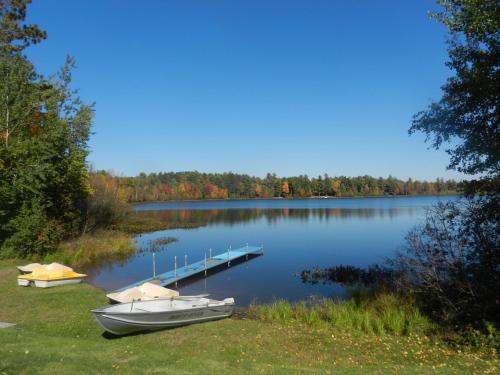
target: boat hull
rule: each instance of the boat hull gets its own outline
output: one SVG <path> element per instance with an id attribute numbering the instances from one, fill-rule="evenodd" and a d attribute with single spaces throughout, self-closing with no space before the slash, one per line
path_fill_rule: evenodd
<path id="1" fill-rule="evenodd" d="M 17 281 L 19 286 L 26 286 L 24 287 L 30 286 L 30 284 L 32 281 L 25 279 L 18 278 Z"/>
<path id="2" fill-rule="evenodd" d="M 152 331 L 192 324 L 221 319 L 231 316 L 234 309 L 234 303 L 218 306 L 214 306 L 200 307 L 195 309 L 171 311 L 135 313 L 120 313 L 100 311 L 96 310 L 92 311 L 99 325 L 105 330 L 115 335 L 124 335 L 137 332 L 146 331 Z"/>
<path id="3" fill-rule="evenodd" d="M 41 288 L 48 288 L 62 285 L 71 284 L 76 284 L 81 282 L 83 278 L 76 278 L 74 279 L 51 280 L 34 280 L 35 286 Z"/>

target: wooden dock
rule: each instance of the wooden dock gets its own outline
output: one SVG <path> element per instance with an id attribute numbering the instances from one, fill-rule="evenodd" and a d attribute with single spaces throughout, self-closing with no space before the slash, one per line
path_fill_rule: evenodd
<path id="1" fill-rule="evenodd" d="M 146 282 L 154 282 L 162 286 L 166 286 L 174 284 L 182 280 L 201 274 L 207 275 L 207 272 L 225 264 L 230 265 L 232 261 L 240 260 L 244 257 L 248 260 L 249 256 L 254 256 L 263 254 L 263 246 L 258 247 L 245 245 L 245 247 L 234 249 L 228 248 L 227 251 L 214 256 L 211 255 L 211 249 L 208 256 L 205 252 L 205 259 L 188 265 L 186 257 L 184 266 L 177 267 L 177 257 L 174 257 L 174 269 L 158 275 L 155 274 L 155 269 L 154 252 L 153 255 L 153 277 L 142 280 L 116 290 L 118 292 L 141 285 Z"/>

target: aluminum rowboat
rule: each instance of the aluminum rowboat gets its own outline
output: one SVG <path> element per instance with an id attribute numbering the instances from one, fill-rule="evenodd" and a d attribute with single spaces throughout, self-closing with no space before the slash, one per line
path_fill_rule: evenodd
<path id="1" fill-rule="evenodd" d="M 123 335 L 136 332 L 161 329 L 225 318 L 233 314 L 234 306 L 234 298 L 227 298 L 221 301 L 205 298 L 194 298 L 159 299 L 144 301 L 136 301 L 112 305 L 97 309 L 91 311 L 101 327 L 107 331 L 115 335 Z"/>

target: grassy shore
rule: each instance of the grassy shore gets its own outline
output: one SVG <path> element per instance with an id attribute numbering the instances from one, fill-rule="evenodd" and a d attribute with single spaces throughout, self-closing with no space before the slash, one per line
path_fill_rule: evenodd
<path id="1" fill-rule="evenodd" d="M 411 301 L 406 301 L 392 294 L 380 292 L 374 295 L 363 295 L 357 296 L 347 301 L 335 301 L 331 299 L 322 299 L 309 306 L 304 302 L 292 304 L 283 300 L 277 301 L 269 305 L 252 305 L 249 309 L 249 315 L 262 320 L 287 324 L 301 323 L 306 325 L 321 326 L 339 331 L 356 332 L 362 334 L 373 334 L 381 336 L 390 334 L 404 336 L 414 335 L 427 336 L 437 333 L 438 327 L 421 314 L 415 304 Z"/>
<path id="2" fill-rule="evenodd" d="M 62 242 L 59 246 L 56 252 L 46 255 L 42 260 L 43 263 L 49 263 L 56 261 L 76 268 L 87 267 L 97 263 L 102 264 L 109 262 L 124 260 L 133 255 L 136 250 L 134 241 L 129 234 L 117 231 L 104 230 L 84 235 L 68 241 Z"/>
<path id="3" fill-rule="evenodd" d="M 56 251 L 41 258 L 33 257 L 32 261 L 40 261 L 44 263 L 59 262 L 75 268 L 84 268 L 97 264 L 104 264 L 117 261 L 125 260 L 141 249 L 137 249 L 133 237 L 135 234 L 169 229 L 186 228 L 195 228 L 201 225 L 197 223 L 184 223 L 181 221 L 167 220 L 157 212 L 141 212 L 137 213 L 130 211 L 121 222 L 117 224 L 110 230 L 100 230 L 89 233 L 61 243 Z M 161 245 L 165 244 L 165 239 L 169 242 L 174 242 L 176 238 L 168 237 L 170 238 L 161 238 L 156 245 Z"/>
<path id="4" fill-rule="evenodd" d="M 85 284 L 64 286 L 47 290 L 17 287 L 15 281 L 17 260 L 0 261 L 0 321 L 16 323 L 16 328 L 0 329 L 0 373 L 15 374 L 32 373 L 36 370 L 37 374 L 96 373 L 215 373 L 271 373 L 275 374 L 306 373 L 339 373 L 346 374 L 369 373 L 458 373 L 493 373 L 497 371 L 498 361 L 493 350 L 474 351 L 464 348 L 452 348 L 435 335 L 428 336 L 417 328 L 410 333 L 385 331 L 377 334 L 330 324 L 323 320 L 318 321 L 273 317 L 272 312 L 266 313 L 266 309 L 280 311 L 278 307 L 264 307 L 252 317 L 228 319 L 158 332 L 112 339 L 105 338 L 88 310 L 107 304 L 104 292 Z"/>

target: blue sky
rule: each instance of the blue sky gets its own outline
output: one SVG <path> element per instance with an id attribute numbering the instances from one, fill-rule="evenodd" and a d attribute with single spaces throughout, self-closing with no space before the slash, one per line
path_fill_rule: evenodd
<path id="1" fill-rule="evenodd" d="M 395 176 L 405 178 L 433 179 L 437 177 L 461 178 L 457 172 L 445 170 L 449 157 L 442 151 L 429 150 L 422 135 L 407 136 L 412 115 L 440 97 L 440 87 L 451 73 L 444 65 L 446 57 L 446 28 L 427 17 L 427 10 L 436 9 L 435 1 L 332 1 L 149 1 L 87 0 L 83 1 L 35 0 L 29 9 L 28 21 L 41 25 L 49 33 L 46 41 L 29 49 L 28 54 L 40 71 L 47 74 L 56 71 L 69 53 L 76 58 L 78 68 L 74 73 L 74 83 L 85 100 L 97 102 L 89 160 L 96 168 L 110 170 L 118 174 L 133 175 L 142 172 L 196 170 L 204 172 L 230 171 L 261 176 L 273 171 L 281 176 L 307 174 Z"/>

